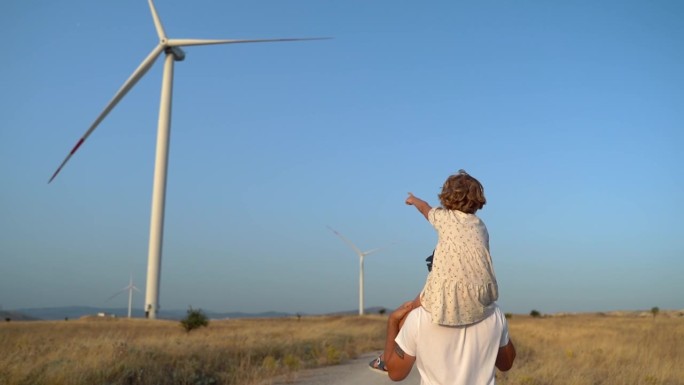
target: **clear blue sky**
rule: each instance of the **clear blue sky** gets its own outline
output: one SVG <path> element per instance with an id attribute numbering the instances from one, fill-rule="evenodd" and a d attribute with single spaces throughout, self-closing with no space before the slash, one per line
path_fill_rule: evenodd
<path id="1" fill-rule="evenodd" d="M 201 308 L 216 311 L 279 311 L 316 313 L 357 308 L 358 257 L 325 227 L 332 226 L 362 248 L 389 247 L 366 258 L 366 306 L 394 307 L 418 294 L 427 273 L 423 260 L 433 249 L 437 237 L 428 223 L 403 201 L 409 191 L 435 205 L 443 180 L 462 167 L 482 181 L 489 202 L 480 214 L 488 226 L 501 295 L 499 303 L 508 312 L 684 308 L 684 22 L 684 1 L 443 1 L 430 3 L 386 1 L 157 1 L 156 5 L 170 38 L 264 38 L 331 36 L 333 41 L 192 47 L 186 49 L 187 59 L 176 66 L 160 304 L 163 309 Z M 108 116 L 50 186 L 46 183 L 58 165 L 117 90 L 158 41 L 146 0 L 49 2 L 9 0 L 0 4 L 0 34 L 4 37 L 0 79 L 0 304 L 5 309 L 71 305 L 126 306 L 125 295 L 105 303 L 107 298 L 128 284 L 129 273 L 142 291 L 145 286 L 153 164 L 162 67 L 161 60 Z M 142 309 L 145 296 L 137 294 L 134 306 Z"/>

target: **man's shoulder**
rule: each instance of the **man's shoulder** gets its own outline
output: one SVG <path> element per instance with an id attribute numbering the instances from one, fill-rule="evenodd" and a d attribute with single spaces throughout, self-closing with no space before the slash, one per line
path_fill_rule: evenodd
<path id="1" fill-rule="evenodd" d="M 441 326 L 432 322 L 432 316 L 422 305 L 409 313 L 404 323 L 404 325 L 410 324 L 416 327 L 423 325 L 428 325 Z M 482 320 L 473 324 L 457 327 L 455 328 L 474 327 L 486 321 L 489 323 L 501 324 L 505 327 L 507 323 L 505 316 L 496 302 L 489 305 L 486 317 Z"/>

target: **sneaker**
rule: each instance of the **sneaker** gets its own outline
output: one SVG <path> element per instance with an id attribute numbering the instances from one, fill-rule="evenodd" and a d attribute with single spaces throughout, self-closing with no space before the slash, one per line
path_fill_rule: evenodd
<path id="1" fill-rule="evenodd" d="M 384 362 L 381 358 L 381 356 L 378 356 L 378 357 L 374 359 L 369 363 L 369 367 L 370 369 L 378 372 L 387 373 L 387 369 Z"/>

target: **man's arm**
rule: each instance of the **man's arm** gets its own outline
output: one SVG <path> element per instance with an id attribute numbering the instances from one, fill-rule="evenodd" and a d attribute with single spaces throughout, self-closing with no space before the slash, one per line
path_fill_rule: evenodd
<path id="1" fill-rule="evenodd" d="M 496 360 L 495 365 L 499 370 L 504 372 L 510 370 L 512 366 L 516 356 L 516 351 L 511 339 L 510 338 L 508 344 L 504 346 L 499 348 Z"/>
<path id="2" fill-rule="evenodd" d="M 394 381 L 400 381 L 406 378 L 410 372 L 415 362 L 415 357 L 406 354 L 395 341 L 400 329 L 400 325 L 413 308 L 413 300 L 405 303 L 392 313 L 389 317 L 388 321 L 386 343 L 384 353 L 384 360 L 390 379 Z"/>
<path id="3" fill-rule="evenodd" d="M 405 202 L 408 205 L 413 205 L 427 220 L 428 218 L 428 214 L 432 207 L 426 202 L 421 199 L 416 197 L 411 193 L 409 191 L 409 195 Z"/>

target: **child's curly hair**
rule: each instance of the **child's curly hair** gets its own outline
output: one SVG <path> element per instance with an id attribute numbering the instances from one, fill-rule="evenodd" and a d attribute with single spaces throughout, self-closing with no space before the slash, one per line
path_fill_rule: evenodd
<path id="1" fill-rule="evenodd" d="M 458 173 L 448 177 L 443 186 L 442 191 L 438 196 L 443 207 L 450 210 L 458 210 L 466 213 L 473 214 L 480 209 L 486 204 L 486 200 L 483 187 L 480 182 L 462 169 Z"/>

